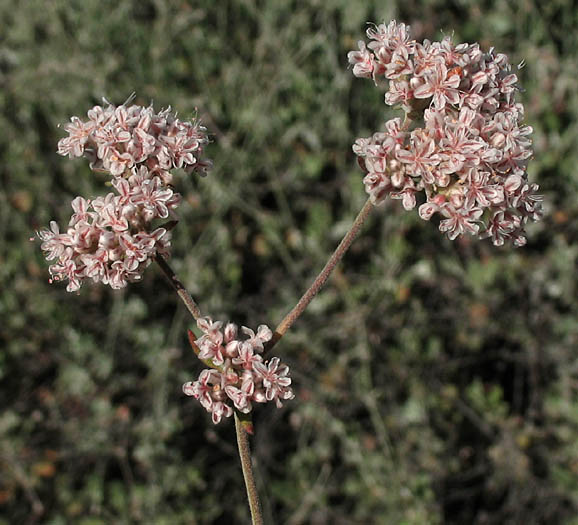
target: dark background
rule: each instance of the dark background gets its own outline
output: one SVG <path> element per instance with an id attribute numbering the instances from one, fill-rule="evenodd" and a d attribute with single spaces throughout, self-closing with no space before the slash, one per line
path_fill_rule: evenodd
<path id="1" fill-rule="evenodd" d="M 94 196 L 108 191 L 83 160 L 70 161 L 55 154 L 62 124 L 106 98 L 119 105 L 135 90 L 138 104 L 172 105 L 183 119 L 197 111 L 213 136 L 208 152 L 216 167 L 206 179 L 180 176 L 175 181 L 185 200 L 174 236 L 172 264 L 206 313 L 253 327 L 265 322 L 273 327 L 297 300 L 349 226 L 366 197 L 351 146 L 356 137 L 370 135 L 393 115 L 371 82 L 353 78 L 345 56 L 365 34 L 366 22 L 396 19 L 411 24 L 415 39 L 437 39 L 446 34 L 509 54 L 512 63 L 528 62 L 520 74 L 527 122 L 534 127 L 535 156 L 528 172 L 545 193 L 545 219 L 530 229 L 525 249 L 499 248 L 467 237 L 453 243 L 396 201 L 374 210 L 363 232 L 323 292 L 274 351 L 291 365 L 297 398 L 281 409 L 257 406 L 253 445 L 266 522 L 290 524 L 539 524 L 578 523 L 578 392 L 576 263 L 578 248 L 577 11 L 571 1 L 281 1 L 234 0 L 204 1 L 0 1 L 0 523 L 111 524 L 247 523 L 248 514 L 231 419 L 215 427 L 206 411 L 181 393 L 181 383 L 196 378 L 202 367 L 185 341 L 191 321 L 157 267 L 148 268 L 144 281 L 119 292 L 87 284 L 77 296 L 48 283 L 47 267 L 38 244 L 27 239 L 52 219 L 66 224 L 75 195 Z"/>

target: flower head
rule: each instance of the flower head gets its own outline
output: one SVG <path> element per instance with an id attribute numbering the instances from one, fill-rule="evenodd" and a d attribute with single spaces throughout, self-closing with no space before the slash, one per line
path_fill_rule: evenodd
<path id="1" fill-rule="evenodd" d="M 117 107 L 109 103 L 105 107 L 95 106 L 88 113 L 88 121 L 84 122 L 77 117 L 72 117 L 71 122 L 64 127 L 69 136 L 60 140 L 58 144 L 58 153 L 72 157 L 85 157 L 89 159 L 94 170 L 109 172 L 114 177 L 121 176 L 134 166 L 145 165 L 168 183 L 171 179 L 170 170 L 177 168 L 182 168 L 189 172 L 196 171 L 202 174 L 211 166 L 210 162 L 203 159 L 204 148 L 208 143 L 206 129 L 197 121 L 182 121 L 168 108 L 156 114 L 152 106 L 145 107 L 125 104 Z"/>
<path id="2" fill-rule="evenodd" d="M 223 417 L 228 417 L 233 414 L 233 408 L 244 413 L 251 412 L 253 403 L 274 401 L 278 407 L 282 406 L 282 400 L 294 399 L 294 394 L 290 387 L 289 368 L 276 357 L 264 362 L 262 355 L 265 345 L 272 337 L 272 331 L 265 325 L 260 325 L 256 332 L 244 326 L 241 331 L 248 337 L 244 339 L 237 339 L 238 330 L 236 325 L 229 323 L 222 330 L 223 322 L 213 322 L 211 318 L 198 319 L 197 324 L 204 334 L 195 341 L 199 358 L 216 368 L 203 370 L 196 382 L 185 383 L 182 388 L 185 394 L 195 397 L 207 411 L 211 413 L 215 424 Z"/>
<path id="3" fill-rule="evenodd" d="M 442 217 L 439 227 L 451 240 L 466 233 L 482 238 L 490 237 L 497 246 L 508 240 L 519 246 L 526 242 L 524 227 L 528 220 L 538 220 L 541 216 L 541 198 L 537 193 L 538 185 L 528 183 L 526 168 L 531 154 L 531 127 L 522 125 L 523 106 L 515 100 L 517 81 L 505 55 L 481 51 L 478 44 L 454 44 L 448 36 L 440 42 L 416 42 L 410 39 L 408 26 L 393 22 L 372 27 L 367 32 L 370 43 L 359 42 L 359 51 L 351 51 L 348 56 L 355 76 L 388 80 L 388 90 L 385 96 L 386 105 L 400 105 L 405 113 L 404 124 L 397 118 L 386 122 L 386 132 L 375 133 L 372 137 L 356 140 L 353 149 L 365 174 L 363 181 L 373 203 L 378 205 L 388 196 L 401 200 L 405 209 L 413 209 L 417 204 L 416 194 L 423 194 L 419 215 L 427 221 L 436 213 Z"/>
<path id="4" fill-rule="evenodd" d="M 59 141 L 58 152 L 71 157 L 85 157 L 90 160 L 92 169 L 109 173 L 114 192 L 89 200 L 79 196 L 72 201 L 73 212 L 66 230 L 62 234 L 56 222 L 51 222 L 50 228 L 37 232 L 47 259 L 55 262 L 48 268 L 53 281 L 68 281 L 67 291 L 77 291 L 85 279 L 107 284 L 114 288 L 123 288 L 127 283 L 140 280 L 143 272 L 156 255 L 168 256 L 171 236 L 167 229 L 154 223 L 160 219 L 176 218 L 176 211 L 182 197 L 169 185 L 172 179 L 171 169 L 178 168 L 203 173 L 211 164 L 202 158 L 204 146 L 209 142 L 205 130 L 197 121 L 183 122 L 167 109 L 156 114 L 151 106 L 147 108 L 135 105 L 116 107 L 109 104 L 105 107 L 96 106 L 88 112 L 88 122 L 74 116 L 65 128 L 69 135 Z"/>

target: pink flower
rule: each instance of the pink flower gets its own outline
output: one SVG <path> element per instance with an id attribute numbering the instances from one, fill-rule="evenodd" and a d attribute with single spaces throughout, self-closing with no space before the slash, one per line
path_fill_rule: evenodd
<path id="1" fill-rule="evenodd" d="M 71 218 L 71 223 L 75 224 L 79 222 L 86 222 L 92 219 L 93 215 L 88 210 L 90 205 L 90 201 L 83 198 L 79 196 L 74 199 L 71 204 L 74 212 L 73 216 Z"/>
<path id="2" fill-rule="evenodd" d="M 348 60 L 351 65 L 353 65 L 353 74 L 358 77 L 365 78 L 370 78 L 374 77 L 375 61 L 372 53 L 370 53 L 366 46 L 365 42 L 359 41 L 358 43 L 359 51 L 352 51 L 348 53 Z"/>
<path id="3" fill-rule="evenodd" d="M 131 202 L 134 204 L 143 206 L 145 210 L 145 214 L 150 218 L 159 217 L 165 219 L 169 216 L 169 208 L 167 204 L 170 203 L 173 196 L 173 190 L 164 186 L 158 177 L 153 177 L 155 178 L 144 181 L 140 187 L 140 192 Z"/>
<path id="4" fill-rule="evenodd" d="M 251 403 L 255 390 L 254 376 L 251 372 L 246 371 L 241 382 L 240 388 L 231 385 L 225 386 L 225 391 L 228 397 L 232 400 L 235 407 L 243 413 L 249 413 L 252 409 L 252 403 Z"/>
<path id="5" fill-rule="evenodd" d="M 463 209 L 456 209 L 451 204 L 447 204 L 441 208 L 442 214 L 448 218 L 440 222 L 440 231 L 447 232 L 450 240 L 454 240 L 459 235 L 466 233 L 474 235 L 478 233 L 479 229 L 479 224 L 476 223 L 483 213 L 483 210 L 479 208 Z"/>
<path id="6" fill-rule="evenodd" d="M 254 347 L 246 341 L 244 341 L 238 345 L 238 357 L 232 358 L 232 364 L 244 368 L 242 369 L 250 370 L 254 368 L 254 363 L 262 361 L 262 357 L 254 352 Z"/>
<path id="7" fill-rule="evenodd" d="M 385 103 L 389 105 L 393 105 L 401 103 L 403 108 L 410 108 L 410 102 L 414 97 L 413 90 L 410 85 L 406 80 L 396 80 L 390 82 L 389 91 L 385 95 Z"/>
<path id="8" fill-rule="evenodd" d="M 433 139 L 426 133 L 421 130 L 412 133 L 410 147 L 408 150 L 402 149 L 397 150 L 396 157 L 400 162 L 406 164 L 406 170 L 413 176 L 421 176 L 424 182 L 429 184 L 434 183 L 435 179 L 432 173 L 435 165 L 439 164 L 440 157 L 436 152 L 436 145 Z"/>
<path id="9" fill-rule="evenodd" d="M 371 41 L 369 47 L 375 54 L 378 61 L 384 68 L 395 62 L 395 55 L 410 54 L 413 52 L 415 43 L 410 40 L 409 27 L 404 24 L 398 24 L 392 20 L 388 25 L 382 24 L 368 28 L 366 34 Z"/>
<path id="10" fill-rule="evenodd" d="M 504 187 L 499 184 L 489 184 L 490 176 L 490 172 L 483 172 L 473 169 L 467 174 L 467 183 L 465 192 L 466 204 L 473 207 L 476 204 L 483 208 L 487 208 L 494 204 L 501 204 L 504 200 Z"/>
<path id="11" fill-rule="evenodd" d="M 280 365 L 280 358 L 274 357 L 266 364 L 257 361 L 254 365 L 254 369 L 258 375 L 262 377 L 263 385 L 266 390 L 266 399 L 270 401 L 275 400 L 277 407 L 282 407 L 281 399 L 293 399 L 294 395 L 289 387 L 291 384 L 291 380 L 288 376 L 289 368 L 285 365 Z"/>
<path id="12" fill-rule="evenodd" d="M 214 399 L 212 398 L 215 391 L 214 387 L 221 385 L 221 375 L 218 371 L 210 369 L 206 369 L 201 372 L 198 380 L 194 383 L 188 382 L 183 385 L 183 390 L 186 395 L 193 396 L 198 399 L 202 406 L 208 410 L 212 407 Z"/>
<path id="13" fill-rule="evenodd" d="M 417 201 L 415 195 L 417 191 L 417 187 L 413 181 L 410 177 L 405 177 L 404 184 L 403 188 L 399 191 L 395 191 L 390 193 L 391 199 L 400 199 L 405 210 L 409 210 L 413 209 L 416 205 Z"/>
<path id="14" fill-rule="evenodd" d="M 447 67 L 442 63 L 437 63 L 432 70 L 423 75 L 424 82 L 414 90 L 414 94 L 415 98 L 428 98 L 433 97 L 433 104 L 436 109 L 441 110 L 445 107 L 446 103 L 455 104 L 459 103 L 459 93 L 457 89 L 460 83 L 460 76 L 456 73 L 448 72 Z"/>
<path id="15" fill-rule="evenodd" d="M 249 337 L 246 342 L 258 351 L 263 351 L 263 344 L 269 341 L 272 337 L 272 331 L 265 325 L 260 325 L 257 330 L 257 334 L 252 330 L 248 328 L 243 326 L 240 330 Z"/>
<path id="16" fill-rule="evenodd" d="M 69 137 L 60 141 L 58 147 L 59 154 L 64 155 L 68 155 L 70 158 L 82 156 L 86 145 L 94 128 L 94 123 L 89 121 L 86 124 L 76 117 L 72 117 L 71 122 L 65 126 L 65 130 L 69 133 Z"/>

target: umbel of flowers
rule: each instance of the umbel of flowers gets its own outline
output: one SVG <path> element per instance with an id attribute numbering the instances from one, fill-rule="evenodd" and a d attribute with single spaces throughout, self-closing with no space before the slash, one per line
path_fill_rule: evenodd
<path id="1" fill-rule="evenodd" d="M 438 42 L 417 42 L 411 39 L 408 26 L 392 22 L 368 28 L 369 45 L 360 40 L 357 51 L 351 51 L 348 56 L 354 75 L 379 81 L 384 79 L 390 83 L 384 99 L 387 105 L 402 107 L 406 119 L 395 118 L 385 123 L 385 131 L 356 141 L 353 148 L 365 173 L 364 184 L 374 204 L 379 204 L 388 196 L 401 200 L 405 209 L 413 209 L 417 205 L 416 193 L 424 194 L 418 215 L 427 221 L 436 213 L 442 217 L 438 228 L 452 240 L 466 232 L 481 238 L 490 237 L 496 246 L 511 240 L 517 247 L 526 244 L 525 225 L 528 220 L 539 220 L 541 211 L 537 185 L 528 183 L 526 169 L 527 163 L 532 154 L 530 136 L 533 128 L 521 124 L 525 108 L 514 98 L 518 89 L 516 75 L 512 73 L 507 56 L 493 51 L 482 52 L 478 44 L 453 44 L 449 36 Z"/>
<path id="2" fill-rule="evenodd" d="M 189 122 L 181 121 L 168 109 L 155 113 L 152 107 L 125 104 L 117 107 L 109 104 L 105 107 L 95 106 L 89 111 L 87 122 L 75 117 L 64 127 L 70 136 L 59 140 L 58 152 L 69 157 L 86 157 L 94 171 L 109 173 L 114 192 L 90 200 L 79 196 L 72 201 L 73 214 L 65 231 L 61 232 L 56 222 L 52 221 L 49 228 L 38 233 L 47 259 L 55 262 L 48 268 L 54 281 L 67 280 L 67 291 L 77 291 L 85 279 L 107 284 L 116 289 L 124 287 L 129 282 L 140 280 L 143 272 L 157 254 L 164 256 L 169 255 L 170 233 L 166 228 L 155 226 L 156 219 L 176 219 L 175 211 L 182 197 L 169 186 L 172 180 L 171 170 L 178 168 L 202 174 L 210 167 L 210 162 L 203 159 L 203 150 L 208 141 L 206 130 L 197 121 Z"/>
<path id="3" fill-rule="evenodd" d="M 289 368 L 276 357 L 265 362 L 263 358 L 264 344 L 272 339 L 272 331 L 265 325 L 260 325 L 256 332 L 244 326 L 241 330 L 246 337 L 242 339 L 238 337 L 238 326 L 228 322 L 223 329 L 223 322 L 214 322 L 209 317 L 198 319 L 197 324 L 203 333 L 201 337 L 191 342 L 199 358 L 212 367 L 202 371 L 197 381 L 184 383 L 183 390 L 185 394 L 196 398 L 206 410 L 212 414 L 212 419 L 215 424 L 219 423 L 222 417 L 230 417 L 234 412 L 233 407 L 243 413 L 249 413 L 252 409 L 252 404 L 274 401 L 278 407 L 282 407 L 282 400 L 294 399 L 294 394 L 290 388 L 291 380 L 288 376 Z"/>

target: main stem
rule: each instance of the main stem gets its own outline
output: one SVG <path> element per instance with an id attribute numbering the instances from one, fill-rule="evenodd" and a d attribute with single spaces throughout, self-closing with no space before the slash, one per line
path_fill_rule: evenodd
<path id="1" fill-rule="evenodd" d="M 369 198 L 358 214 L 353 224 L 316 278 L 295 306 L 284 318 L 277 327 L 272 338 L 266 346 L 266 350 L 270 350 L 283 336 L 287 331 L 300 316 L 323 286 L 335 268 L 355 239 L 373 206 Z"/>
<path id="2" fill-rule="evenodd" d="M 236 434 L 240 459 L 248 498 L 252 522 L 253 525 L 263 525 L 263 521 L 257 489 L 253 473 L 248 433 L 244 429 L 240 420 L 236 413 L 234 414 Z"/>
<path id="3" fill-rule="evenodd" d="M 202 316 L 199 308 L 192 297 L 178 278 L 175 273 L 162 256 L 157 254 L 154 259 L 158 264 L 165 275 L 168 279 L 178 295 L 195 320 L 199 319 Z"/>

